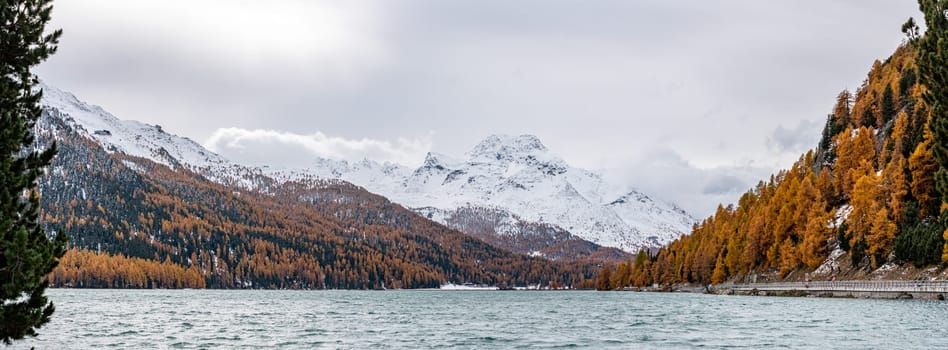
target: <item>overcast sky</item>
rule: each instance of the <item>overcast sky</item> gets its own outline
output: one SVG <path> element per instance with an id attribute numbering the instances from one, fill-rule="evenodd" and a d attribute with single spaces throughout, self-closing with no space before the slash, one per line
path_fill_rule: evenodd
<path id="1" fill-rule="evenodd" d="M 237 161 L 303 167 L 317 157 L 387 160 L 417 167 L 428 150 L 460 156 L 489 134 L 534 134 L 570 164 L 604 172 L 606 177 L 675 202 L 701 218 L 712 213 L 718 202 L 733 202 L 757 181 L 790 164 L 817 142 L 821 127 L 838 91 L 859 87 L 873 61 L 887 57 L 903 39 L 899 27 L 909 16 L 919 17 L 915 1 L 877 0 L 712 1 L 622 0 L 334 1 L 164 0 L 56 0 L 53 24 L 64 29 L 59 52 L 37 70 L 43 79 L 123 118 L 162 125 L 166 131 L 189 137 Z"/>

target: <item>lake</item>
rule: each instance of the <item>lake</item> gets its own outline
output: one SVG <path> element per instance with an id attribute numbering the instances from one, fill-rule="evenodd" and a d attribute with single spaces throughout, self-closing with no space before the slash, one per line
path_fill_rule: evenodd
<path id="1" fill-rule="evenodd" d="M 331 291 L 121 290 L 51 289 L 47 292 L 58 308 L 52 322 L 41 330 L 40 337 L 19 342 L 11 348 L 64 349 L 106 348 L 125 349 L 223 349 L 244 348 L 325 349 L 526 348 L 551 349 L 557 348 L 676 349 L 706 348 L 899 349 L 943 349 L 948 342 L 948 302 L 912 300 L 875 300 L 757 297 L 621 292 Z"/>

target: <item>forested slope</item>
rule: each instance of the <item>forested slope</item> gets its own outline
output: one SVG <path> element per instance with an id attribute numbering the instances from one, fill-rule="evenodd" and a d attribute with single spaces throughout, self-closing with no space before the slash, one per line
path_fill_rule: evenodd
<path id="1" fill-rule="evenodd" d="M 933 53 L 938 45 L 944 46 L 948 22 L 942 14 L 940 2 L 922 1 L 930 27 L 924 38 L 919 36 L 919 28 L 911 20 L 902 30 L 909 36 L 888 59 L 874 62 L 865 81 L 854 93 L 844 90 L 837 96 L 818 145 L 798 159 L 791 167 L 772 176 L 741 196 L 736 205 L 720 206 L 714 214 L 696 225 L 692 233 L 676 240 L 652 256 L 642 252 L 633 263 L 623 265 L 614 273 L 606 268 L 600 274 L 599 289 L 609 289 L 632 285 L 688 283 L 705 284 L 736 280 L 802 278 L 802 272 L 819 272 L 818 277 L 829 278 L 841 269 L 866 271 L 903 266 L 933 266 L 948 258 L 943 254 L 945 225 L 942 196 L 938 185 L 946 155 L 945 105 L 937 99 L 946 94 L 944 85 L 933 91 L 922 83 L 945 80 L 948 56 Z M 837 266 L 839 261 L 847 261 L 849 266 Z"/>
<path id="2" fill-rule="evenodd" d="M 100 287 L 321 288 L 359 289 L 436 287 L 447 281 L 513 285 L 538 284 L 564 286 L 578 284 L 595 272 L 595 262 L 562 263 L 511 253 L 427 220 L 364 189 L 339 181 L 261 185 L 267 191 L 250 191 L 209 181 L 200 175 L 181 167 L 175 169 L 144 159 L 102 149 L 100 145 L 78 133 L 67 117 L 49 109 L 38 125 L 37 133 L 42 142 L 58 141 L 59 154 L 41 184 L 43 219 L 49 230 L 63 228 L 70 234 L 71 248 L 51 277 L 55 286 Z"/>

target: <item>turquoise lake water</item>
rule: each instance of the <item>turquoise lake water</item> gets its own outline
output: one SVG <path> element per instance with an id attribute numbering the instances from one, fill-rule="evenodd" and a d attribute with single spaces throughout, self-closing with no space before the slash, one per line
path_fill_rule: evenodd
<path id="1" fill-rule="evenodd" d="M 19 342 L 11 348 L 62 349 L 369 349 L 495 349 L 499 348 L 682 349 L 798 349 L 948 349 L 948 302 L 909 300 L 874 300 L 720 296 L 711 295 L 619 292 L 300 291 L 137 290 L 87 290 L 57 289 L 47 292 L 58 308 L 53 321 L 41 330 L 39 337 Z"/>

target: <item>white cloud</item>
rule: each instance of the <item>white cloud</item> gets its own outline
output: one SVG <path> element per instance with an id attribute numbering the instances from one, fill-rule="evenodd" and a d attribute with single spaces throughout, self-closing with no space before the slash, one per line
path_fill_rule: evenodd
<path id="1" fill-rule="evenodd" d="M 240 163 L 255 165 L 264 165 L 295 168 L 308 166 L 317 158 L 323 158 L 353 161 L 367 159 L 413 166 L 421 163 L 425 155 L 432 147 L 432 134 L 418 138 L 398 138 L 393 141 L 364 138 L 356 139 L 328 136 L 320 132 L 312 134 L 299 134 L 281 131 L 260 129 L 250 130 L 238 128 L 222 128 L 215 131 L 205 143 L 205 147 L 211 150 Z"/>
<path id="2" fill-rule="evenodd" d="M 83 66 L 100 76 L 98 84 L 107 78 L 116 79 L 125 84 L 155 85 L 164 89 L 174 86 L 195 85 L 205 89 L 208 83 L 231 79 L 249 84 L 298 79 L 329 85 L 355 85 L 385 63 L 387 49 L 378 27 L 385 22 L 372 7 L 358 1 L 267 1 L 231 0 L 169 1 L 147 0 L 127 1 L 101 0 L 56 3 L 51 26 L 63 28 L 65 32 L 55 59 L 64 65 Z M 212 94 L 208 91 L 197 95 Z"/>

